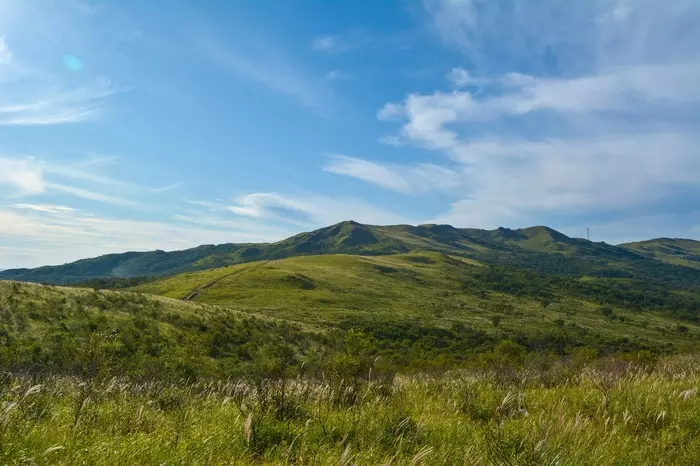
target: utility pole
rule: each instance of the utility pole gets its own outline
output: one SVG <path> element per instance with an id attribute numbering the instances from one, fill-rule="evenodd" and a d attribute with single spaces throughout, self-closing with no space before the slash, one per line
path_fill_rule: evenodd
<path id="1" fill-rule="evenodd" d="M 590 228 L 587 228 L 587 240 L 590 241 Z"/>

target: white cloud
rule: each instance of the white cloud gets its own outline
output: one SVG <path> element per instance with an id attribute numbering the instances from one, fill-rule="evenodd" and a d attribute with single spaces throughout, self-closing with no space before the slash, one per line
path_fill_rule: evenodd
<path id="1" fill-rule="evenodd" d="M 0 157 L 0 188 L 7 188 L 0 191 L 0 198 L 5 197 L 53 196 L 64 194 L 84 199 L 125 207 L 132 207 L 143 208 L 144 204 L 128 198 L 136 196 L 146 196 L 175 189 L 180 185 L 174 185 L 155 188 L 140 186 L 105 176 L 95 172 L 99 165 L 63 162 L 41 160 L 34 157 Z"/>
<path id="2" fill-rule="evenodd" d="M 437 0 L 426 2 L 434 30 L 449 44 L 463 51 L 479 79 L 457 67 L 448 76 L 454 86 L 475 85 L 476 91 L 409 93 L 402 102 L 389 102 L 377 113 L 380 120 L 403 123 L 397 135 L 383 139 L 395 145 L 413 145 L 443 154 L 450 163 L 460 163 L 461 195 L 438 220 L 465 226 L 497 226 L 504 223 L 528 223 L 542 215 L 639 208 L 667 198 L 682 189 L 696 193 L 700 190 L 700 164 L 698 135 L 700 100 L 700 28 L 689 26 L 700 24 L 700 3 L 687 0 L 673 0 L 664 3 L 640 1 L 547 1 L 524 4 L 495 0 Z M 519 72 L 525 65 L 530 74 Z"/>
<path id="3" fill-rule="evenodd" d="M 293 200 L 275 193 L 255 193 L 241 197 L 236 204 L 228 207 L 230 211 L 237 215 L 258 218 L 280 218 L 280 216 L 276 211 L 281 210 L 298 212 L 308 214 L 309 210 L 304 204 Z"/>
<path id="4" fill-rule="evenodd" d="M 42 8 L 28 2 L 1 2 L 0 7 L 0 56 L 0 126 L 38 126 L 71 124 L 94 120 L 102 115 L 107 99 L 120 91 L 108 79 L 76 75 L 68 77 L 53 66 L 57 58 L 65 53 L 64 47 L 69 46 L 68 35 L 89 25 L 90 14 L 80 7 L 80 2 L 69 0 L 58 5 L 46 5 Z M 8 37 L 12 39 L 12 50 L 8 44 Z"/>
<path id="5" fill-rule="evenodd" d="M 606 112 L 633 112 L 648 116 L 662 107 L 672 109 L 694 103 L 700 102 L 700 89 L 696 84 L 700 79 L 700 61 L 669 65 L 644 65 L 606 69 L 599 74 L 567 79 L 542 78 L 514 73 L 492 78 L 491 83 L 500 86 L 501 92 L 483 95 L 466 91 L 438 92 L 431 94 L 409 94 L 403 102 L 386 104 L 378 113 L 379 119 L 389 121 L 407 119 L 408 123 L 404 128 L 405 135 L 410 139 L 423 141 L 439 147 L 453 142 L 454 133 L 440 130 L 443 125 L 456 122 L 487 121 L 510 116 L 524 116 L 540 111 L 556 112 L 569 117 Z"/>
<path id="6" fill-rule="evenodd" d="M 266 242 L 282 240 L 298 232 L 352 219 L 360 222 L 377 224 L 416 223 L 359 200 L 311 195 L 294 197 L 275 193 L 254 193 L 239 198 L 233 203 L 206 202 L 193 204 L 208 208 L 208 214 L 200 209 L 175 215 L 167 221 L 147 221 L 113 218 L 52 204 L 15 204 L 7 208 L 0 207 L 0 269 L 62 263 L 112 252 L 161 249 L 176 250 L 205 244 L 233 242 Z"/>
<path id="7" fill-rule="evenodd" d="M 75 212 L 78 210 L 73 208 L 59 205 L 43 204 L 14 204 L 9 207 L 14 209 L 27 210 L 47 213 L 58 214 L 70 212 Z"/>
<path id="8" fill-rule="evenodd" d="M 395 165 L 384 165 L 367 160 L 343 155 L 335 155 L 323 169 L 334 174 L 344 175 L 360 179 L 387 189 L 403 193 L 418 193 L 436 190 L 448 190 L 457 186 L 459 182 L 457 173 L 451 169 L 432 164 L 423 163 L 409 166 Z"/>
<path id="9" fill-rule="evenodd" d="M 694 0 L 671 0 L 664 2 L 644 0 L 546 0 L 524 3 L 505 0 L 424 0 L 429 26 L 446 44 L 459 50 L 479 71 L 480 75 L 501 73 L 513 70 L 514 66 L 526 66 L 539 72 L 562 72 L 579 74 L 593 68 L 638 63 L 664 63 L 672 59 L 676 61 L 686 61 L 697 56 L 697 45 L 700 41 L 700 31 L 696 26 L 700 17 L 700 3 Z"/>
<path id="10" fill-rule="evenodd" d="M 340 155 L 336 155 L 332 159 L 323 169 L 329 172 L 357 178 L 383 187 L 395 191 L 407 193 L 411 192 L 413 189 L 411 185 L 403 176 L 380 164 L 362 159 Z"/>
<path id="11" fill-rule="evenodd" d="M 86 199 L 124 207 L 137 207 L 141 205 L 139 202 L 134 201 L 113 195 L 101 193 L 78 187 L 52 183 L 48 183 L 47 186 L 50 190 L 66 193 L 78 197 Z"/>
<path id="12" fill-rule="evenodd" d="M 461 87 L 473 85 L 478 85 L 481 81 L 475 78 L 466 70 L 462 68 L 453 68 L 447 75 L 447 79 L 453 86 L 457 87 Z"/>
<path id="13" fill-rule="evenodd" d="M 43 193 L 46 188 L 40 167 L 31 160 L 0 157 L 0 186 L 9 186 L 10 190 L 10 195 L 15 196 L 35 195 Z"/>
<path id="14" fill-rule="evenodd" d="M 31 82 L 14 83 L 6 86 L 0 97 L 0 125 L 11 126 L 23 126 L 56 125 L 82 122 L 92 120 L 98 117 L 102 112 L 105 99 L 117 91 L 107 82 L 103 81 L 81 88 L 67 90 L 54 88 L 38 79 Z"/>
<path id="15" fill-rule="evenodd" d="M 364 201 L 348 198 L 338 198 L 315 195 L 288 196 L 277 193 L 253 193 L 240 198 L 232 205 L 227 208 L 237 215 L 251 218 L 273 220 L 290 224 L 305 228 L 313 228 L 325 226 L 347 220 L 354 220 L 362 223 L 375 224 L 410 223 L 408 219 L 379 208 Z"/>

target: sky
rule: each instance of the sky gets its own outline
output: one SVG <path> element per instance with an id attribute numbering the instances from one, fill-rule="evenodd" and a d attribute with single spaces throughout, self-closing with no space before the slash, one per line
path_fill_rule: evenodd
<path id="1" fill-rule="evenodd" d="M 273 241 L 345 220 L 374 224 L 448 223 L 458 227 L 488 228 L 545 225 L 581 238 L 590 227 L 592 240 L 616 243 L 664 236 L 700 239 L 700 3 L 696 0 L 325 0 L 152 1 L 128 0 L 0 0 L 0 269 L 56 264 L 107 253 L 152 249 L 177 250 L 202 244 Z"/>

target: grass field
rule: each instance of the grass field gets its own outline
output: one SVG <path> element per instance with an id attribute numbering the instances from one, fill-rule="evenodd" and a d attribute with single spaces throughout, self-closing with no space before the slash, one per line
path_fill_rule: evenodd
<path id="1" fill-rule="evenodd" d="M 456 371 L 438 377 L 418 375 L 358 381 L 329 378 L 324 382 L 303 378 L 225 381 L 210 383 L 134 383 L 120 378 L 89 381 L 58 377 L 40 378 L 3 376 L 0 380 L 3 406 L 0 410 L 0 462 L 4 464 L 187 464 L 428 465 L 695 465 L 700 457 L 700 398 L 698 394 L 700 361 L 697 357 L 679 356 L 640 363 L 606 360 L 583 364 L 574 360 L 530 363 L 514 361 L 485 370 Z"/>

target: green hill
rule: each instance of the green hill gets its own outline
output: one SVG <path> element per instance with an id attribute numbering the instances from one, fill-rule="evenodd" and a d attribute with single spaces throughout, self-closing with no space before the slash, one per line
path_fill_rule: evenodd
<path id="1" fill-rule="evenodd" d="M 402 328 L 414 328 L 409 333 L 429 332 L 438 329 L 467 328 L 480 334 L 507 337 L 530 347 L 560 351 L 577 346 L 659 348 L 670 343 L 677 348 L 693 348 L 695 327 L 688 333 L 678 331 L 679 319 L 695 315 L 690 310 L 686 316 L 677 306 L 681 301 L 695 309 L 700 305 L 700 295 L 671 291 L 649 290 L 630 286 L 629 280 L 549 277 L 535 272 L 488 265 L 469 259 L 432 252 L 416 252 L 404 254 L 367 257 L 347 255 L 307 256 L 237 265 L 207 271 L 188 273 L 138 286 L 133 290 L 201 303 L 231 306 L 246 312 L 293 321 L 316 327 L 360 328 L 381 339 L 384 332 L 401 334 Z M 600 311 L 607 306 L 613 306 L 612 314 Z"/>
<path id="2" fill-rule="evenodd" d="M 352 254 L 373 256 L 405 253 L 416 250 L 426 250 L 475 259 L 485 263 L 506 265 L 533 269 L 541 272 L 572 276 L 590 275 L 597 276 L 634 277 L 650 275 L 668 277 L 674 282 L 700 279 L 700 275 L 683 269 L 674 269 L 669 264 L 662 271 L 657 270 L 659 264 L 654 255 L 628 247 L 618 247 L 568 237 L 547 227 L 534 227 L 516 230 L 501 228 L 494 230 L 460 229 L 447 225 L 418 225 L 371 226 L 349 221 L 294 236 L 276 243 L 205 245 L 181 251 L 132 252 L 106 255 L 59 266 L 50 266 L 33 269 L 17 269 L 0 272 L 0 279 L 4 279 L 53 284 L 70 284 L 102 279 L 101 285 L 113 287 L 133 285 L 133 280 L 120 284 L 121 279 L 129 278 L 170 276 L 184 272 L 204 270 L 249 262 L 308 255 L 333 254 Z M 687 258 L 679 265 L 687 265 Z"/>
<path id="3" fill-rule="evenodd" d="M 370 338 L 373 354 L 392 370 L 450 367 L 493 348 L 500 340 L 513 340 L 530 351 L 568 354 L 587 347 L 602 353 L 633 352 L 645 349 L 657 353 L 697 350 L 700 333 L 699 294 L 651 286 L 641 286 L 628 279 L 583 277 L 567 278 L 506 266 L 490 265 L 464 257 L 426 251 L 382 256 L 318 255 L 254 262 L 183 274 L 141 284 L 126 292 L 107 291 L 0 282 L 0 364 L 20 371 L 38 367 L 43 371 L 82 373 L 101 363 L 116 372 L 138 377 L 146 373 L 160 377 L 223 376 L 240 371 L 280 345 L 286 345 L 312 368 L 322 363 L 324 356 L 338 349 L 349 329 L 359 330 Z M 94 361 L 94 354 L 109 355 L 108 360 Z"/>
<path id="4" fill-rule="evenodd" d="M 660 260 L 667 263 L 700 269 L 700 241 L 685 239 L 657 238 L 652 240 L 622 244 L 620 246 L 643 256 Z"/>

